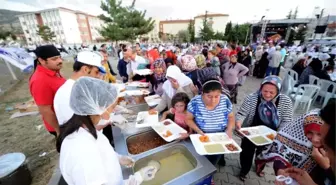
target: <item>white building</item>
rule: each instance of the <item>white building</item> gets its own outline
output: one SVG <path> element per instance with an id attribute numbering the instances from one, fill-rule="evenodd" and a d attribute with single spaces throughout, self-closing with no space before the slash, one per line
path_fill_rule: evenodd
<path id="1" fill-rule="evenodd" d="M 66 8 L 58 7 L 60 8 L 49 9 L 23 14 L 18 16 L 28 44 L 40 44 L 44 42 L 37 33 L 38 27 L 44 25 L 48 26 L 56 35 L 54 42 L 59 43 L 67 44 L 80 43 L 89 43 L 94 41 L 101 37 L 98 31 L 102 27 L 102 22 L 97 17 L 87 14 L 83 12 L 71 10 Z"/>
<path id="2" fill-rule="evenodd" d="M 210 24 L 214 32 L 225 32 L 226 25 L 229 21 L 229 15 L 227 14 L 220 14 L 214 13 L 212 14 L 207 14 L 208 23 Z M 206 15 L 201 15 L 194 17 L 195 25 L 194 23 L 195 31 L 195 36 L 198 37 L 201 29 L 203 27 L 203 23 L 205 16 Z"/>
<path id="3" fill-rule="evenodd" d="M 176 35 L 179 31 L 183 30 L 187 30 L 190 23 L 194 24 L 195 32 L 195 37 L 199 37 L 199 35 L 200 31 L 203 26 L 203 21 L 205 17 L 205 15 L 199 15 L 197 16 L 193 18 L 195 19 L 181 20 L 168 20 L 160 21 L 160 32 L 164 34 L 167 34 Z M 229 16 L 228 14 L 208 13 L 207 16 L 208 21 L 215 33 L 216 32 L 225 32 L 226 25 L 229 21 Z"/>
<path id="4" fill-rule="evenodd" d="M 154 26 L 153 30 L 148 33 L 147 36 L 150 39 L 147 39 L 151 42 L 158 42 L 160 40 L 159 37 L 159 33 L 160 29 L 159 24 L 160 26 L 160 21 L 158 19 L 154 19 Z"/>
<path id="5" fill-rule="evenodd" d="M 188 29 L 188 25 L 194 20 L 190 20 L 190 19 L 188 20 L 168 20 L 160 21 L 159 27 L 159 31 L 164 34 L 168 34 L 175 35 L 180 31 L 182 30 L 186 30 Z"/>

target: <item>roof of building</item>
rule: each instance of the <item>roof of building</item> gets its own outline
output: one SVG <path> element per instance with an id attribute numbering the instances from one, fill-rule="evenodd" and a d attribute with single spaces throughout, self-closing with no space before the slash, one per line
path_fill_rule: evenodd
<path id="1" fill-rule="evenodd" d="M 208 12 L 207 17 L 220 17 L 229 16 L 229 14 L 214 13 L 209 13 Z M 201 14 L 203 15 L 199 15 L 194 17 L 195 19 L 198 18 L 204 18 L 205 16 L 205 14 Z"/>
<path id="2" fill-rule="evenodd" d="M 62 7 L 57 7 L 55 8 L 45 9 L 37 11 L 30 12 L 23 14 L 17 16 L 24 16 L 26 15 L 40 13 L 45 12 L 57 9 L 67 11 L 73 13 L 79 14 L 83 14 L 91 17 L 96 17 L 96 16 L 86 13 L 82 11 L 74 10 L 68 8 Z"/>
<path id="3" fill-rule="evenodd" d="M 192 19 L 188 19 L 182 20 L 183 19 L 179 20 L 166 20 L 160 21 L 160 24 L 169 23 L 189 23 L 190 21 L 194 21 Z"/>

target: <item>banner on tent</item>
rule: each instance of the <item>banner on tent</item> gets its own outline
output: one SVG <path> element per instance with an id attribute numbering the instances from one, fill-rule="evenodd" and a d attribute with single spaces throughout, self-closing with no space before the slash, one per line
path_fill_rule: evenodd
<path id="1" fill-rule="evenodd" d="M 19 68 L 21 71 L 29 73 L 30 72 L 33 70 L 34 62 L 34 58 L 27 52 L 22 48 L 0 48 L 0 57 L 2 58 L 13 65 Z"/>

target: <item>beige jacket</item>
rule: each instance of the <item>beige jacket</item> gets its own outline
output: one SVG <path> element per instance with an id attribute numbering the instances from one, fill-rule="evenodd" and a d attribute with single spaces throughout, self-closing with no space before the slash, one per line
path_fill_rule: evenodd
<path id="1" fill-rule="evenodd" d="M 161 112 L 167 108 L 170 109 L 171 107 L 171 103 L 172 99 L 164 92 L 163 93 L 162 98 L 160 102 L 155 108 L 158 112 Z M 194 84 L 191 84 L 183 87 L 179 87 L 176 91 L 176 93 L 183 92 L 187 94 L 190 99 L 192 99 L 194 96 L 194 94 L 191 87 Z"/>

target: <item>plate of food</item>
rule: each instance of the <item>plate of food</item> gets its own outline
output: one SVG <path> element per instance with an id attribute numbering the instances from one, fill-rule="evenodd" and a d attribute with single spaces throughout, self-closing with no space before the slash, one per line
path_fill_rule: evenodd
<path id="1" fill-rule="evenodd" d="M 138 113 L 136 121 L 136 125 L 134 125 L 138 128 L 149 127 L 157 125 L 159 125 L 158 112 L 156 111 L 151 110 L 149 111 L 143 111 Z"/>
<path id="2" fill-rule="evenodd" d="M 154 72 L 152 70 L 148 69 L 141 69 L 139 70 L 134 70 L 133 73 L 136 74 L 143 76 L 152 74 Z"/>
<path id="3" fill-rule="evenodd" d="M 151 94 L 150 93 L 148 90 L 144 89 L 139 89 L 137 90 L 124 90 L 119 93 L 119 97 L 132 96 L 139 96 Z"/>
<path id="4" fill-rule="evenodd" d="M 247 138 L 253 143 L 257 146 L 261 146 L 271 144 L 275 138 L 276 136 L 276 131 L 273 130 L 267 127 L 262 125 L 263 126 L 258 126 L 242 128 L 238 131 L 240 133 L 245 137 Z"/>
<path id="5" fill-rule="evenodd" d="M 190 135 L 190 138 L 192 142 L 197 153 L 201 155 L 212 155 L 225 154 L 236 153 L 240 153 L 242 150 L 238 144 L 232 139 L 230 139 L 224 132 L 222 133 L 211 133 L 203 135 L 198 134 L 194 134 Z"/>
<path id="6" fill-rule="evenodd" d="M 158 95 L 151 95 L 153 96 L 148 96 L 144 98 L 146 102 L 148 105 L 148 106 L 153 107 L 159 104 L 162 98 Z"/>
<path id="7" fill-rule="evenodd" d="M 187 131 L 174 122 L 168 119 L 161 122 L 157 125 L 156 126 L 152 126 L 153 130 L 159 134 L 165 141 L 170 142 L 171 142 L 175 140 L 180 138 L 182 136 L 179 134 L 183 133 L 187 133 Z"/>
<path id="8" fill-rule="evenodd" d="M 148 82 L 144 82 L 134 81 L 132 82 L 128 82 L 127 81 L 126 86 L 132 87 L 136 87 L 145 88 L 149 87 L 149 83 Z"/>

